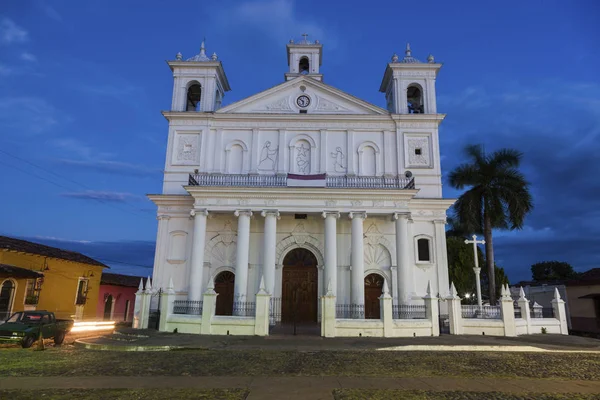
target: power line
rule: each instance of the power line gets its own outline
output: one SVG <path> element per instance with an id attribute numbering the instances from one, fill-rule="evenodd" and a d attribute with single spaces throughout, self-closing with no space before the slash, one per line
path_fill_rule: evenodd
<path id="1" fill-rule="evenodd" d="M 29 161 L 19 157 L 11 154 L 5 151 L 0 149 L 0 153 L 5 154 L 15 159 L 19 160 L 53 175 L 59 178 L 64 179 L 84 188 L 89 190 L 93 190 L 91 188 L 85 185 L 56 173 L 47 168 L 42 167 Z M 0 163 L 7 166 L 15 169 L 26 174 L 30 175 L 47 182 L 67 190 L 72 190 L 71 188 L 63 186 L 63 185 L 55 182 L 26 170 L 22 169 L 10 164 L 2 163 L 0 160 Z M 134 211 L 125 209 L 97 198 L 89 198 L 96 201 L 102 204 L 109 206 L 118 210 L 126 212 L 133 215 L 147 217 L 147 215 Z"/>

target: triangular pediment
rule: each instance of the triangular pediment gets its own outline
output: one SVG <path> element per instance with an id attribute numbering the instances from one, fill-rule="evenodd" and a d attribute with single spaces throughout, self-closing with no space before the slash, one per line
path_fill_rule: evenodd
<path id="1" fill-rule="evenodd" d="M 310 114 L 340 114 L 377 115 L 388 114 L 386 110 L 355 97 L 333 87 L 306 76 L 301 76 L 229 105 L 218 110 L 217 113 L 244 113 L 277 114 L 297 114 L 302 110 L 306 110 Z"/>

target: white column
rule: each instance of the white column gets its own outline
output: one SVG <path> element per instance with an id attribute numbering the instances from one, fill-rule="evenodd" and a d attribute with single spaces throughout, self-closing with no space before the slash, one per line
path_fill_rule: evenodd
<path id="1" fill-rule="evenodd" d="M 337 219 L 340 217 L 339 212 L 326 212 L 321 213 L 325 221 L 325 272 L 324 287 L 328 287 L 329 283 L 331 286 L 331 290 L 334 296 L 337 296 Z"/>
<path id="2" fill-rule="evenodd" d="M 351 236 L 351 265 L 352 269 L 351 274 L 351 282 L 352 288 L 351 297 L 351 304 L 364 305 L 364 267 L 363 222 L 367 216 L 366 212 L 351 212 L 348 216 L 352 219 Z"/>
<path id="3" fill-rule="evenodd" d="M 202 280 L 204 264 L 204 257 L 206 230 L 206 223 L 208 212 L 206 209 L 200 210 L 193 210 L 190 211 L 190 216 L 194 217 L 194 229 L 192 253 L 189 275 L 189 279 L 188 300 L 193 301 L 202 301 Z"/>
<path id="4" fill-rule="evenodd" d="M 396 237 L 396 260 L 398 271 L 398 279 L 397 283 L 398 287 L 398 304 L 404 304 L 409 302 L 409 295 L 411 291 L 409 275 L 409 246 L 408 223 L 409 214 L 405 213 L 394 213 Z"/>
<path id="5" fill-rule="evenodd" d="M 234 296 L 234 301 L 246 301 L 247 291 L 249 252 L 250 226 L 250 219 L 252 215 L 252 212 L 248 210 L 236 210 L 234 214 L 238 219 L 238 230 L 236 256 L 237 256 L 235 273 Z"/>
<path id="6" fill-rule="evenodd" d="M 438 291 L 443 296 L 448 293 L 443 290 L 449 286 L 449 276 L 447 258 L 447 253 L 445 229 L 446 220 L 444 219 L 433 220 L 435 231 L 436 254 L 434 260 L 436 261 L 438 273 Z"/>
<path id="7" fill-rule="evenodd" d="M 265 288 L 269 295 L 273 296 L 274 292 L 275 282 L 276 232 L 276 227 L 277 221 L 280 217 L 278 210 L 263 210 L 261 214 L 265 219 L 264 224 L 263 256 L 263 273 L 265 285 Z"/>

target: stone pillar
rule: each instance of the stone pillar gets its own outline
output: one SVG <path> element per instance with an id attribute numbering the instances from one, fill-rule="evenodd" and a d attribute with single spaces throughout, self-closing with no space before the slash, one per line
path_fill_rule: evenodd
<path id="1" fill-rule="evenodd" d="M 351 265 L 352 269 L 351 274 L 351 284 L 352 288 L 351 295 L 351 303 L 357 305 L 364 305 L 364 263 L 363 224 L 364 220 L 367 216 L 366 212 L 351 212 L 349 215 L 352 221 L 351 234 Z"/>
<path id="2" fill-rule="evenodd" d="M 192 209 L 189 215 L 194 218 L 194 231 L 192 253 L 189 274 L 189 279 L 188 300 L 193 301 L 198 301 L 202 300 L 202 282 L 204 263 L 204 257 L 206 230 L 206 224 L 208 213 L 206 209 L 200 210 Z"/>
<path id="3" fill-rule="evenodd" d="M 442 297 L 445 293 L 441 292 L 448 287 L 449 281 L 449 277 L 447 257 L 447 251 L 445 229 L 446 219 L 433 220 L 435 231 L 435 253 L 434 259 L 436 263 L 438 278 L 438 282 L 437 289 Z"/>
<path id="4" fill-rule="evenodd" d="M 132 328 L 137 329 L 141 329 L 144 324 L 144 319 L 146 327 L 148 325 L 149 309 L 150 304 L 146 299 L 144 288 L 143 278 L 141 278 L 137 293 L 135 294 L 136 298 L 134 306 L 134 311 Z"/>
<path id="5" fill-rule="evenodd" d="M 168 287 L 161 294 L 160 312 L 159 331 L 167 331 L 167 320 L 173 310 L 173 305 L 175 298 L 175 293 L 172 278 L 170 278 Z"/>
<path id="6" fill-rule="evenodd" d="M 332 289 L 332 285 L 331 280 L 328 284 L 327 293 L 321 297 L 321 308 L 322 312 L 321 319 L 321 336 L 326 337 L 335 337 L 336 321 L 336 297 Z"/>
<path id="7" fill-rule="evenodd" d="M 514 337 L 516 336 L 516 328 L 514 312 L 514 306 L 513 301 L 510 295 L 510 290 L 507 284 L 502 286 L 501 294 L 500 307 L 501 305 L 502 318 L 504 325 L 504 336 Z"/>
<path id="8" fill-rule="evenodd" d="M 518 305 L 521 310 L 521 318 L 525 320 L 527 329 L 527 334 L 531 334 L 531 318 L 529 304 L 529 300 L 525 297 L 525 293 L 522 287 L 520 289 L 519 298 L 517 301 Z"/>
<path id="9" fill-rule="evenodd" d="M 462 334 L 463 330 L 462 325 L 462 315 L 461 300 L 457 293 L 456 288 L 452 282 L 450 290 L 450 294 L 446 298 L 448 305 L 449 322 L 450 334 L 458 335 Z"/>
<path id="10" fill-rule="evenodd" d="M 250 219 L 252 215 L 252 212 L 248 210 L 237 210 L 234 214 L 238 219 L 238 230 L 236 256 L 237 256 L 235 273 L 234 296 L 234 301 L 238 301 L 243 302 L 247 301 L 247 290 L 248 272 L 249 250 L 250 228 Z"/>
<path id="11" fill-rule="evenodd" d="M 277 221 L 280 217 L 278 210 L 263 210 L 261 214 L 265 219 L 264 224 L 263 256 L 263 276 L 266 292 L 273 296 L 275 283 L 276 244 L 276 227 Z"/>
<path id="12" fill-rule="evenodd" d="M 382 295 L 379 297 L 381 314 L 380 316 L 383 323 L 383 333 L 384 337 L 393 337 L 393 319 L 392 300 L 392 296 L 390 295 L 387 281 L 384 279 Z"/>
<path id="13" fill-rule="evenodd" d="M 565 303 L 561 298 L 559 293 L 558 288 L 555 288 L 554 298 L 552 301 L 552 305 L 554 313 L 554 317 L 560 321 L 560 333 L 564 335 L 569 335 L 568 330 L 566 310 Z"/>
<path id="14" fill-rule="evenodd" d="M 145 288 L 141 294 L 141 307 L 139 315 L 140 315 L 140 329 L 146 329 L 148 328 L 150 312 L 151 301 L 152 291 L 151 281 L 149 277 L 148 277 Z"/>
<path id="15" fill-rule="evenodd" d="M 337 296 L 337 220 L 339 217 L 339 212 L 326 212 L 322 212 L 322 216 L 325 220 L 325 261 L 325 276 L 324 281 L 331 285 L 331 290 L 333 296 Z"/>
<path id="16" fill-rule="evenodd" d="M 396 262 L 398 270 L 398 279 L 396 283 L 398 286 L 398 304 L 410 303 L 409 299 L 409 295 L 411 291 L 411 283 L 409 277 L 409 259 L 409 246 L 408 223 L 409 214 L 405 213 L 394 213 L 396 237 Z"/>
<path id="17" fill-rule="evenodd" d="M 440 336 L 439 317 L 439 309 L 438 298 L 432 294 L 431 287 L 431 282 L 428 280 L 428 284 L 425 297 L 423 297 L 426 309 L 426 315 L 427 319 L 431 322 L 432 326 L 432 336 Z"/>
<path id="18" fill-rule="evenodd" d="M 265 282 L 264 275 L 262 279 L 261 277 L 261 282 L 259 291 L 256 295 L 255 324 L 255 335 L 260 336 L 268 336 L 269 332 L 269 321 L 270 305 L 270 301 L 271 295 L 265 290 Z"/>
<path id="19" fill-rule="evenodd" d="M 215 314 L 216 306 L 216 299 L 218 295 L 214 289 L 214 282 L 212 277 L 211 277 L 207 286 L 207 290 L 203 293 L 203 299 L 202 318 L 200 334 L 204 334 L 208 335 L 211 334 L 211 330 L 212 318 Z"/>

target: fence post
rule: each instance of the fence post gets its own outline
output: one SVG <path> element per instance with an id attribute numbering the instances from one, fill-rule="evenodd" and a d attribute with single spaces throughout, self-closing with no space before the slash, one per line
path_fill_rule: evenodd
<path id="1" fill-rule="evenodd" d="M 392 301 L 392 297 L 389 292 L 387 281 L 384 279 L 383 289 L 382 294 L 379 298 L 380 301 L 381 319 L 383 323 L 383 333 L 384 337 L 393 337 L 393 320 Z"/>
<path id="2" fill-rule="evenodd" d="M 256 295 L 255 322 L 255 335 L 260 336 L 268 336 L 269 332 L 269 321 L 270 295 L 265 289 L 264 275 L 261 279 L 259 292 Z"/>
<path id="3" fill-rule="evenodd" d="M 159 331 L 167 331 L 167 322 L 168 316 L 172 313 L 173 309 L 173 304 L 175 297 L 175 293 L 173 285 L 172 276 L 169 281 L 169 284 L 165 291 L 160 294 L 161 298 L 160 318 L 159 327 Z"/>
<path id="4" fill-rule="evenodd" d="M 462 317 L 461 300 L 457 293 L 456 288 L 452 282 L 450 289 L 450 294 L 446 299 L 448 303 L 449 325 L 450 330 L 450 334 L 459 335 L 463 333 L 462 324 Z"/>
<path id="5" fill-rule="evenodd" d="M 543 318 L 543 306 L 534 301 L 534 303 L 532 307 L 533 309 L 533 318 Z"/>
<path id="6" fill-rule="evenodd" d="M 552 307 L 554 312 L 554 317 L 560 321 L 560 330 L 561 334 L 568 335 L 568 329 L 565 303 L 562 299 L 559 293 L 558 288 L 555 288 L 554 298 L 551 303 L 552 303 Z"/>
<path id="7" fill-rule="evenodd" d="M 330 338 L 335 336 L 336 312 L 336 298 L 332 290 L 331 280 L 329 280 L 327 289 L 327 293 L 321 297 L 321 336 Z"/>
<path id="8" fill-rule="evenodd" d="M 146 281 L 145 289 L 142 294 L 142 307 L 140 311 L 141 319 L 141 329 L 148 329 L 149 320 L 151 303 L 152 299 L 152 284 L 149 276 Z"/>
<path id="9" fill-rule="evenodd" d="M 426 311 L 426 316 L 430 321 L 432 325 L 432 336 L 440 336 L 439 317 L 439 307 L 438 298 L 432 295 L 430 281 L 428 281 L 426 295 L 423 299 L 425 303 Z"/>
<path id="10" fill-rule="evenodd" d="M 510 295 L 510 290 L 508 285 L 503 285 L 501 292 L 501 306 L 502 318 L 504 326 L 504 336 L 515 337 L 516 335 L 516 328 L 514 312 L 514 304 L 512 299 Z"/>
<path id="11" fill-rule="evenodd" d="M 203 301 L 202 316 L 201 329 L 200 334 L 204 334 L 208 335 L 211 334 L 211 330 L 212 318 L 215 314 L 216 306 L 216 299 L 218 295 L 214 290 L 214 281 L 212 277 L 211 277 L 207 286 L 207 288 L 203 295 Z"/>
<path id="12" fill-rule="evenodd" d="M 519 298 L 517 301 L 518 305 L 521 310 L 521 318 L 525 320 L 527 329 L 527 334 L 531 334 L 531 318 L 529 306 L 529 301 L 530 300 L 526 299 L 524 291 L 522 287 L 520 287 Z"/>
<path id="13" fill-rule="evenodd" d="M 142 294 L 144 289 L 143 278 L 141 278 L 138 290 L 135 294 L 136 297 L 134 306 L 134 310 L 132 326 L 135 329 L 141 329 L 141 325 L 142 317 L 141 312 L 143 308 L 143 298 Z"/>

